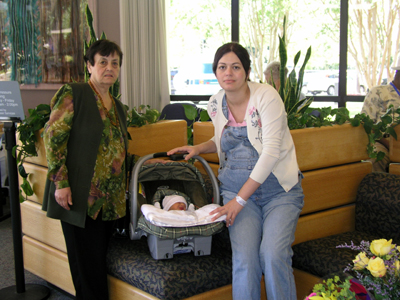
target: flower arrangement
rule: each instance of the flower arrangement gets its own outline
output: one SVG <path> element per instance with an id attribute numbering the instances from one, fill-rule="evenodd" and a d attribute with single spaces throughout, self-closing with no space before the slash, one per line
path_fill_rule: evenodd
<path id="1" fill-rule="evenodd" d="M 392 245 L 392 240 L 378 239 L 371 242 L 366 241 L 362 241 L 359 246 L 354 245 L 353 241 L 350 245 L 346 244 L 337 246 L 339 248 L 348 248 L 359 252 L 353 261 L 345 268 L 344 273 L 353 275 L 348 277 L 342 282 L 337 275 L 334 277 L 314 286 L 313 293 L 306 297 L 306 300 L 329 300 L 356 299 L 395 300 L 400 299 L 400 246 Z"/>

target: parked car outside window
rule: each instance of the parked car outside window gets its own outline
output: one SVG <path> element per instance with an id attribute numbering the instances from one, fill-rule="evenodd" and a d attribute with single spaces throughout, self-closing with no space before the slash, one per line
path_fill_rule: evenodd
<path id="1" fill-rule="evenodd" d="M 180 68 L 173 78 L 173 85 L 175 89 L 175 95 L 212 95 L 218 92 L 221 88 L 212 70 L 212 63 L 196 63 L 186 67 Z"/>
<path id="2" fill-rule="evenodd" d="M 338 95 L 338 91 L 339 71 L 332 71 L 320 70 L 314 71 L 306 71 L 304 77 L 304 89 L 307 95 L 319 95 L 317 94 L 325 95 L 334 96 Z M 357 76 L 356 71 L 352 70 L 347 70 L 347 95 L 365 95 L 366 86 L 360 76 Z"/>

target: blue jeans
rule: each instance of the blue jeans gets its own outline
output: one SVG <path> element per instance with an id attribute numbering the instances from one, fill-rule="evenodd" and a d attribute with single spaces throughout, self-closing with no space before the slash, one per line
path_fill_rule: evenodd
<path id="1" fill-rule="evenodd" d="M 237 216 L 233 225 L 229 227 L 230 238 L 232 246 L 233 278 L 233 299 L 239 300 L 248 299 L 260 300 L 262 274 L 264 274 L 268 300 L 296 300 L 296 291 L 292 266 L 292 250 L 291 245 L 294 240 L 294 234 L 299 216 L 304 203 L 303 200 L 304 196 L 301 185 L 302 174 L 299 174 L 299 182 L 287 193 L 282 187 L 272 172 L 265 181 L 248 200 L 246 205 Z M 258 157 L 254 157 L 254 149 L 249 149 L 249 144 L 246 140 L 242 143 L 236 144 L 234 151 L 222 140 L 222 147 L 226 149 L 227 160 L 222 162 L 219 177 L 224 205 L 234 198 L 244 183 L 248 179 L 252 169 Z M 224 138 L 232 142 L 232 134 L 238 139 L 238 127 L 232 130 L 224 130 Z M 251 157 L 244 158 L 245 149 Z"/>

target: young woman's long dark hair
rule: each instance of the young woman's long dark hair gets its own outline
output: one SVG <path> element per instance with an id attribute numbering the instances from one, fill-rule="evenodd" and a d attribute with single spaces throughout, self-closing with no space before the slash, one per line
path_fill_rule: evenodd
<path id="1" fill-rule="evenodd" d="M 250 75 L 249 74 L 251 63 L 250 57 L 248 52 L 243 46 L 238 43 L 234 42 L 230 42 L 225 44 L 218 48 L 214 56 L 213 69 L 214 74 L 216 74 L 216 72 L 219 60 L 226 54 L 230 52 L 232 52 L 236 54 L 241 62 L 246 73 L 248 77 Z"/>

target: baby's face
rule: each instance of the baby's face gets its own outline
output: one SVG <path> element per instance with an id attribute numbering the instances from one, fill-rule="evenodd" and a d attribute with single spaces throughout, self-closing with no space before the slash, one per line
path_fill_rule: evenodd
<path id="1" fill-rule="evenodd" d="M 170 207 L 169 211 L 170 210 L 186 210 L 186 206 L 185 204 L 181 202 L 178 202 L 174 204 Z"/>

